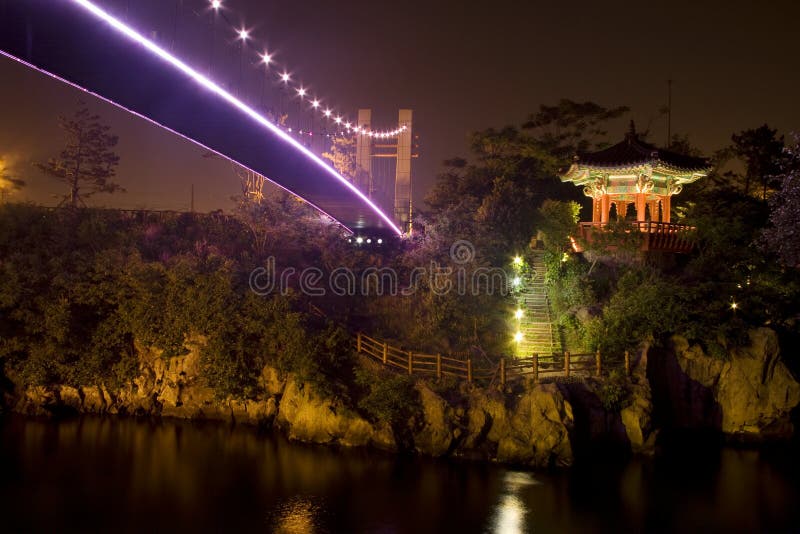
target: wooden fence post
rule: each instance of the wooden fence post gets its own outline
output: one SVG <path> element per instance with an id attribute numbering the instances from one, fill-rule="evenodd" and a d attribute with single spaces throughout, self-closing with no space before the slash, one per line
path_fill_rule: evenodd
<path id="1" fill-rule="evenodd" d="M 533 379 L 534 383 L 538 383 L 539 368 L 538 355 L 539 354 L 533 354 Z"/>
<path id="2" fill-rule="evenodd" d="M 409 375 L 413 374 L 413 360 L 412 351 L 408 351 L 408 373 Z"/>
<path id="3" fill-rule="evenodd" d="M 567 350 L 564 353 L 564 376 L 569 378 L 570 374 L 570 354 Z"/>
<path id="4" fill-rule="evenodd" d="M 441 359 L 441 355 L 439 352 L 436 357 L 436 367 L 437 379 L 441 379 L 442 374 Z"/>
<path id="5" fill-rule="evenodd" d="M 596 352 L 596 374 L 599 378 L 602 374 L 601 353 L 599 349 Z"/>
<path id="6" fill-rule="evenodd" d="M 624 354 L 624 358 L 625 372 L 627 376 L 630 376 L 630 358 L 629 351 L 625 351 Z"/>
<path id="7" fill-rule="evenodd" d="M 359 332 L 357 335 L 357 352 L 360 353 L 361 353 L 362 349 L 362 334 Z"/>
<path id="8" fill-rule="evenodd" d="M 388 345 L 387 343 L 383 343 L 383 364 L 385 365 L 387 364 L 388 354 Z"/>
<path id="9" fill-rule="evenodd" d="M 499 364 L 500 377 L 500 381 L 501 387 L 505 387 L 506 380 L 505 359 L 505 358 L 501 356 Z"/>
<path id="10" fill-rule="evenodd" d="M 472 375 L 472 365 L 471 358 L 467 358 L 467 374 L 468 382 L 471 383 L 473 378 Z"/>

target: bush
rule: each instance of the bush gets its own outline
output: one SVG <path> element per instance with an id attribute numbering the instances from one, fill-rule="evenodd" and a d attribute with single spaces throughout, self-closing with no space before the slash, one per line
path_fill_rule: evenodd
<path id="1" fill-rule="evenodd" d="M 372 421 L 389 423 L 393 428 L 405 424 L 413 415 L 421 410 L 419 395 L 415 388 L 413 379 L 409 376 L 385 372 L 376 374 L 364 369 L 357 369 L 356 374 L 356 383 L 367 392 L 358 402 L 358 406 Z"/>
<path id="2" fill-rule="evenodd" d="M 300 380 L 310 382 L 321 395 L 338 398 L 350 403 L 351 391 L 354 381 L 354 369 L 355 361 L 353 340 L 348 332 L 328 321 L 322 327 L 308 323 L 298 332 L 307 342 L 297 339 L 293 350 L 282 351 L 280 362 L 280 369 L 295 372 Z"/>
<path id="3" fill-rule="evenodd" d="M 602 384 L 599 394 L 600 401 L 604 409 L 609 412 L 619 413 L 626 405 L 628 394 L 628 380 L 624 373 L 619 370 L 613 370 Z"/>
<path id="4" fill-rule="evenodd" d="M 634 350 L 643 340 L 650 340 L 676 331 L 684 312 L 678 298 L 679 288 L 649 269 L 643 268 L 626 271 L 618 281 L 616 291 L 603 310 L 602 316 L 594 319 L 589 326 L 590 349 L 618 356 L 626 350 Z"/>

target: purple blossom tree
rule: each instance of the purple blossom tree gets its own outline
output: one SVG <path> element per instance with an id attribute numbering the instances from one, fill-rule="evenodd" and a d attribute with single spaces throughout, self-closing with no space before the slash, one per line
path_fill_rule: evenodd
<path id="1" fill-rule="evenodd" d="M 800 268 L 800 134 L 794 134 L 794 146 L 786 148 L 787 159 L 783 166 L 781 174 L 777 176 L 782 186 L 770 199 L 769 227 L 763 231 L 760 243 L 765 250 L 775 253 L 782 263 L 789 267 Z"/>

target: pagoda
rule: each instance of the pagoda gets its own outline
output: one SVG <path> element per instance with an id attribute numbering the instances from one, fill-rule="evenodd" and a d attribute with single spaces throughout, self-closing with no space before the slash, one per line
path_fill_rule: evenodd
<path id="1" fill-rule="evenodd" d="M 571 166 L 561 177 L 563 182 L 571 182 L 583 188 L 584 194 L 593 199 L 592 222 L 580 224 L 581 237 L 590 243 L 592 232 L 600 231 L 608 223 L 613 208 L 616 220 L 621 221 L 629 220 L 633 226 L 646 234 L 654 234 L 644 239 L 642 249 L 647 250 L 666 250 L 684 252 L 691 249 L 690 241 L 686 239 L 686 232 L 692 228 L 671 223 L 671 198 L 682 191 L 683 186 L 708 175 L 711 169 L 707 159 L 686 156 L 658 148 L 639 139 L 631 121 L 631 128 L 623 141 L 603 150 L 576 156 Z M 573 246 L 579 251 L 580 245 L 574 241 Z"/>

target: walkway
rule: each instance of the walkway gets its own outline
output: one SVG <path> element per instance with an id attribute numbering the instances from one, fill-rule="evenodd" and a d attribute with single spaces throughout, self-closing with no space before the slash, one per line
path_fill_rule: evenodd
<path id="1" fill-rule="evenodd" d="M 542 379 L 574 376 L 585 377 L 593 376 L 602 377 L 610 364 L 616 367 L 624 366 L 626 374 L 630 375 L 630 360 L 629 353 L 625 352 L 623 362 L 604 362 L 600 352 L 580 354 L 549 354 L 541 358 L 536 354 L 522 358 L 490 357 L 474 362 L 469 358 L 461 358 L 453 355 L 429 354 L 407 350 L 390 345 L 386 342 L 358 333 L 356 350 L 387 367 L 407 374 L 439 379 L 451 377 L 468 382 L 491 386 L 496 385 L 503 386 L 507 383 L 524 377 L 536 382 Z"/>
<path id="2" fill-rule="evenodd" d="M 520 323 L 520 332 L 524 335 L 518 346 L 518 356 L 527 357 L 537 354 L 546 357 L 546 355 L 561 354 L 562 349 L 558 327 L 553 321 L 545 280 L 546 267 L 543 258 L 543 251 L 533 251 L 531 265 L 532 275 L 529 279 L 523 281 L 524 287 L 518 298 L 518 304 L 523 313 Z"/>

